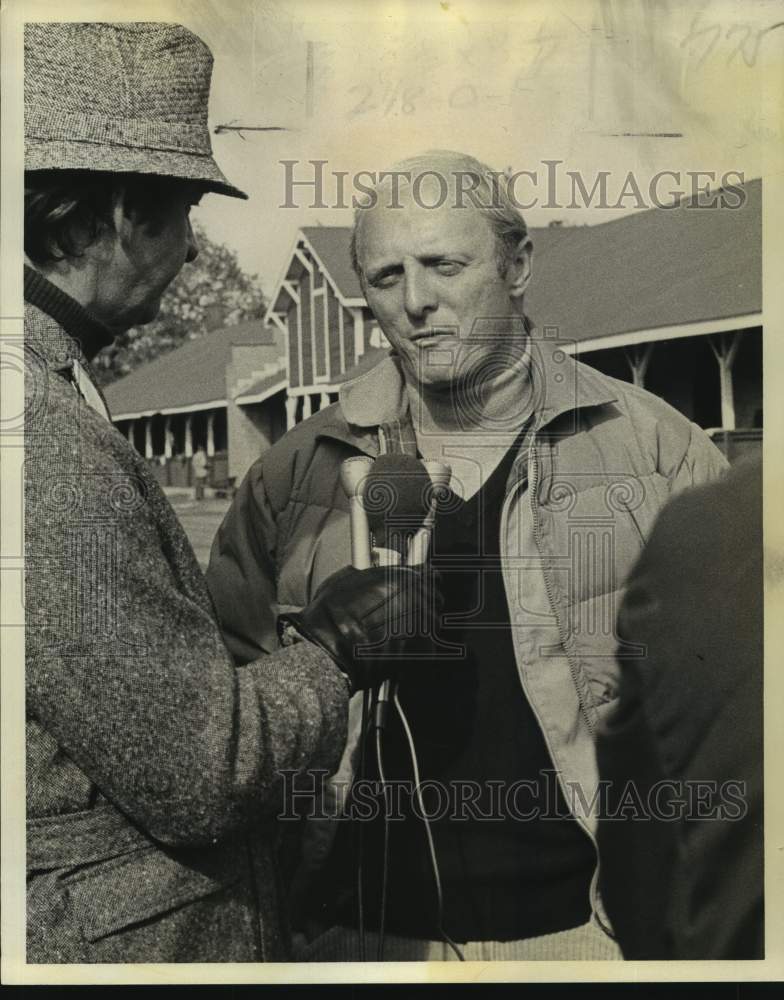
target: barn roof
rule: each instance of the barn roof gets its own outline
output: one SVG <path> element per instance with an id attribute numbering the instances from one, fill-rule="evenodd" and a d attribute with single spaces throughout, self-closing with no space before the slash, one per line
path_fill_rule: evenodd
<path id="1" fill-rule="evenodd" d="M 538 326 L 557 326 L 562 336 L 579 342 L 630 333 L 745 316 L 762 311 L 761 222 L 761 183 L 758 179 L 744 185 L 746 199 L 743 207 L 732 209 L 697 207 L 687 201 L 671 209 L 651 209 L 597 225 L 534 230 L 534 272 L 525 308 Z"/>
<path id="2" fill-rule="evenodd" d="M 261 321 L 255 320 L 216 330 L 190 341 L 142 366 L 104 389 L 110 412 L 115 420 L 148 413 L 171 412 L 226 405 L 226 368 L 233 345 L 256 345 L 268 347 L 273 354 L 277 354 L 274 332 L 265 328 Z"/>
<path id="3" fill-rule="evenodd" d="M 301 232 L 306 238 L 334 281 L 340 294 L 346 299 L 363 299 L 364 297 L 358 277 L 352 267 L 350 253 L 352 227 L 316 226 L 318 227 L 303 227 Z"/>

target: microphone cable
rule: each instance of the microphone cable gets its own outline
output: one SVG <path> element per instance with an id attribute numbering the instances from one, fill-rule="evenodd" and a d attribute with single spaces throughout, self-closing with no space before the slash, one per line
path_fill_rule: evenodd
<path id="1" fill-rule="evenodd" d="M 359 823 L 358 846 L 357 882 L 358 912 L 359 954 L 359 961 L 365 961 L 365 938 L 363 874 L 364 840 L 364 827 L 361 819 Z M 366 772 L 366 744 L 369 708 L 370 691 L 364 690 L 362 694 L 362 704 L 359 773 L 359 779 L 363 780 Z"/>
<path id="2" fill-rule="evenodd" d="M 379 934 L 376 961 L 383 961 L 385 930 L 386 902 L 388 874 L 389 848 L 389 818 L 386 797 L 384 793 L 386 786 L 386 779 L 383 764 L 382 741 L 383 727 L 377 726 L 375 730 L 376 754 L 382 794 L 382 799 L 384 803 L 384 819 L 382 869 L 382 882 L 379 927 Z"/>
<path id="3" fill-rule="evenodd" d="M 429 850 L 437 896 L 438 929 L 442 939 L 451 949 L 460 961 L 465 961 L 465 957 L 459 947 L 446 932 L 443 925 L 444 913 L 443 894 L 439 869 L 430 824 L 425 812 L 421 789 L 418 761 L 412 733 L 406 716 L 399 699 L 397 691 L 394 691 L 393 700 L 405 732 L 409 748 L 413 770 L 418 803 L 424 824 Z"/>

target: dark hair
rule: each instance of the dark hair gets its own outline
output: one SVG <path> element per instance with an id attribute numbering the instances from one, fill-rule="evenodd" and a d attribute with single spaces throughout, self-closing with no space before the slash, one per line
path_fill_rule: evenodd
<path id="1" fill-rule="evenodd" d="M 145 174 L 53 169 L 25 171 L 24 220 L 24 251 L 34 264 L 43 265 L 68 258 L 81 256 L 86 248 L 96 240 L 104 226 L 110 225 L 113 200 L 118 191 L 125 191 L 126 203 L 151 218 L 171 197 L 174 189 L 190 182 L 157 175 Z"/>

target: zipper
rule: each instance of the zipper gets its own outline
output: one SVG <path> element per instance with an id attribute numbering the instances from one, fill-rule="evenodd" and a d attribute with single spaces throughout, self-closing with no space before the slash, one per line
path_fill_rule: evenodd
<path id="1" fill-rule="evenodd" d="M 596 857 L 596 864 L 589 888 L 589 897 L 592 911 L 602 929 L 614 940 L 615 936 L 602 917 L 598 897 L 599 857 L 597 840 L 584 817 L 574 815 L 574 819 L 583 830 L 593 845 Z M 540 553 L 539 525 L 536 500 L 538 488 L 538 465 L 533 435 L 529 447 L 530 463 L 533 467 L 533 474 L 529 479 L 529 490 L 534 528 L 534 537 L 537 547 L 537 553 Z M 551 760 L 555 765 L 556 761 L 548 735 L 538 708 L 533 700 L 528 696 L 522 666 L 515 650 L 515 657 L 522 690 L 537 721 Z M 542 571 L 549 604 L 555 616 L 563 648 L 570 665 L 570 672 L 575 680 L 576 665 L 566 648 L 563 628 L 555 610 L 552 590 L 543 565 Z M 502 547 L 506 536 L 510 506 L 520 487 L 519 483 L 505 498 L 501 513 L 500 538 Z M 589 717 L 578 687 L 575 683 L 580 705 L 590 733 L 595 735 L 595 726 Z M 507 567 L 508 563 L 502 558 L 501 565 L 508 605 L 511 588 Z M 558 767 L 556 776 L 564 798 L 568 803 L 567 793 L 562 773 Z"/>
<path id="2" fill-rule="evenodd" d="M 567 637 L 562 622 L 555 609 L 555 604 L 550 580 L 548 576 L 546 567 L 542 565 L 542 573 L 549 604 L 555 616 L 562 647 L 569 663 L 572 677 L 586 724 L 591 735 L 595 736 L 596 729 L 594 721 L 585 703 L 578 680 L 578 666 L 567 646 Z M 533 439 L 530 446 L 531 463 L 533 467 L 533 475 L 529 491 L 530 496 L 534 530 L 534 537 L 537 548 L 537 553 L 541 553 L 537 496 L 539 467 Z"/>

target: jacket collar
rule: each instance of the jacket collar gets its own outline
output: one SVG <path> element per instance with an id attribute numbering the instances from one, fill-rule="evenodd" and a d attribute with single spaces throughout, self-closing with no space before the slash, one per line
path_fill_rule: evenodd
<path id="1" fill-rule="evenodd" d="M 85 357 L 80 343 L 55 319 L 41 308 L 27 301 L 25 305 L 24 332 L 26 349 L 31 350 L 44 366 L 49 370 L 63 376 L 73 384 L 86 403 L 107 420 L 111 419 L 106 401 L 88 361 Z"/>
<path id="2" fill-rule="evenodd" d="M 408 397 L 402 372 L 397 357 L 391 353 L 370 370 L 344 383 L 339 392 L 340 407 L 347 422 L 358 427 L 376 427 L 405 417 L 409 407 Z"/>
<path id="3" fill-rule="evenodd" d="M 530 370 L 534 388 L 535 429 L 540 430 L 565 413 L 612 402 L 618 398 L 606 378 L 591 368 L 576 361 L 563 350 L 563 343 L 536 330 L 531 333 L 530 345 L 531 361 Z M 342 384 L 339 394 L 340 410 L 345 422 L 335 418 L 334 429 L 342 440 L 355 440 L 355 436 L 347 437 L 349 426 L 365 432 L 380 425 L 405 418 L 408 410 L 408 399 L 402 374 L 397 358 L 391 353 L 370 370 Z M 334 428 L 331 423 L 322 427 L 322 433 Z"/>
<path id="4" fill-rule="evenodd" d="M 618 397 L 611 382 L 603 375 L 594 369 L 576 360 L 564 351 L 564 342 L 543 334 L 538 330 L 534 330 L 531 340 L 532 374 L 535 395 L 536 429 L 540 430 L 558 418 L 568 413 L 591 407 L 604 405 L 616 401 Z"/>
<path id="5" fill-rule="evenodd" d="M 56 372 L 71 370 L 74 361 L 86 364 L 86 359 L 78 340 L 71 336 L 62 325 L 44 310 L 30 302 L 25 301 L 25 343 L 48 368 Z"/>
<path id="6" fill-rule="evenodd" d="M 45 313 L 67 332 L 69 336 L 78 342 L 85 357 L 90 360 L 103 348 L 112 343 L 116 335 L 79 303 L 47 279 L 39 272 L 25 264 L 24 269 L 24 300 Z"/>

